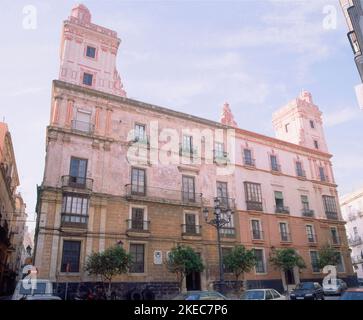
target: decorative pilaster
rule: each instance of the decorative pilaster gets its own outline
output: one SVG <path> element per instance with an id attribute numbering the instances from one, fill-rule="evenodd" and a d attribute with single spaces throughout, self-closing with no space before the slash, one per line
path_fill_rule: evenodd
<path id="1" fill-rule="evenodd" d="M 66 118 L 66 124 L 65 122 L 66 127 L 71 127 L 72 118 L 73 118 L 74 101 L 73 99 L 68 99 L 67 103 Z"/>
<path id="2" fill-rule="evenodd" d="M 60 96 L 55 96 L 54 98 L 53 109 L 51 123 L 52 125 L 56 125 L 59 124 L 60 114 L 60 106 L 63 98 Z"/>
<path id="3" fill-rule="evenodd" d="M 106 120 L 105 135 L 108 136 L 110 135 L 111 127 L 111 120 L 112 112 L 113 112 L 112 108 L 107 108 Z"/>

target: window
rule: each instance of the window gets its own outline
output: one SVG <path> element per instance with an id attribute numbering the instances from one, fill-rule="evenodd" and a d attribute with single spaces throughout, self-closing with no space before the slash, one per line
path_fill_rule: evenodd
<path id="1" fill-rule="evenodd" d="M 257 183 L 248 182 L 244 182 L 245 188 L 245 193 L 247 209 L 248 210 L 263 211 L 262 198 L 261 185 Z"/>
<path id="2" fill-rule="evenodd" d="M 277 160 L 277 156 L 275 155 L 270 155 L 270 159 L 271 169 L 273 171 L 280 171 L 280 167 Z"/>
<path id="3" fill-rule="evenodd" d="M 144 209 L 142 208 L 132 208 L 131 217 L 131 225 L 129 225 L 130 228 L 134 230 L 145 230 L 144 225 Z"/>
<path id="4" fill-rule="evenodd" d="M 193 147 L 193 141 L 192 136 L 187 135 L 183 135 L 182 146 L 182 151 L 188 153 L 192 153 Z"/>
<path id="5" fill-rule="evenodd" d="M 263 238 L 261 228 L 260 220 L 254 219 L 252 221 L 251 219 L 252 234 L 252 238 L 255 240 L 262 240 Z"/>
<path id="6" fill-rule="evenodd" d="M 218 182 L 216 183 L 217 189 L 217 196 L 219 199 L 222 207 L 229 207 L 228 194 L 228 190 L 227 183 L 225 182 Z"/>
<path id="7" fill-rule="evenodd" d="M 78 109 L 77 111 L 75 120 L 73 120 L 72 124 L 72 128 L 76 130 L 85 132 L 89 133 L 92 131 L 93 127 L 91 124 L 91 112 L 90 112 L 83 110 Z"/>
<path id="8" fill-rule="evenodd" d="M 337 228 L 335 227 L 331 227 L 330 229 L 331 235 L 331 239 L 333 244 L 336 245 L 340 244 L 339 234 Z"/>
<path id="9" fill-rule="evenodd" d="M 232 248 L 222 247 L 222 253 L 223 261 L 224 261 L 226 256 L 232 252 Z M 223 268 L 225 273 L 231 273 L 234 271 L 229 268 L 228 269 L 224 263 L 223 264 Z"/>
<path id="10" fill-rule="evenodd" d="M 249 149 L 244 149 L 243 152 L 244 157 L 243 159 L 244 161 L 244 165 L 253 166 L 255 165 L 254 160 L 252 157 L 252 151 Z"/>
<path id="11" fill-rule="evenodd" d="M 183 201 L 191 202 L 195 202 L 196 198 L 195 197 L 195 181 L 194 177 L 187 176 L 183 176 L 182 179 L 182 189 Z"/>
<path id="12" fill-rule="evenodd" d="M 276 212 L 279 213 L 284 212 L 284 204 L 283 193 L 279 191 L 275 191 L 274 194 L 275 198 Z"/>
<path id="13" fill-rule="evenodd" d="M 265 264 L 264 255 L 263 249 L 252 249 L 254 250 L 254 254 L 256 258 L 256 264 L 255 269 L 256 273 L 266 273 L 266 268 Z"/>
<path id="14" fill-rule="evenodd" d="M 93 80 L 93 75 L 88 73 L 84 73 L 83 76 L 83 84 L 85 85 L 92 86 Z"/>
<path id="15" fill-rule="evenodd" d="M 302 207 L 304 211 L 309 211 L 309 201 L 307 196 L 305 195 L 301 195 L 301 199 Z"/>
<path id="16" fill-rule="evenodd" d="M 86 181 L 87 161 L 88 160 L 71 157 L 70 167 L 70 171 L 69 176 L 70 174 L 70 181 L 68 181 L 72 184 L 81 185 L 79 186 L 85 185 Z"/>
<path id="17" fill-rule="evenodd" d="M 133 262 L 130 268 L 130 273 L 144 273 L 144 261 L 145 245 L 143 244 L 130 244 L 130 254 Z"/>
<path id="18" fill-rule="evenodd" d="M 313 120 L 310 120 L 310 127 L 313 129 L 315 129 L 315 124 Z"/>
<path id="19" fill-rule="evenodd" d="M 224 158 L 224 144 L 219 142 L 216 142 L 215 145 L 215 157 L 218 158 Z"/>
<path id="20" fill-rule="evenodd" d="M 235 235 L 234 221 L 234 217 L 233 214 L 230 218 L 230 221 L 221 228 L 220 232 L 222 236 L 230 237 L 234 237 Z M 224 214 L 222 211 L 221 215 L 221 219 L 229 220 L 228 219 L 228 217 L 225 212 Z"/>
<path id="21" fill-rule="evenodd" d="M 81 245 L 81 241 L 72 241 L 64 240 L 63 245 L 62 257 L 61 272 L 79 272 L 80 252 Z"/>
<path id="22" fill-rule="evenodd" d="M 324 182 L 324 181 L 328 180 L 326 178 L 325 172 L 323 167 L 319 167 L 319 172 L 320 180 Z"/>
<path id="23" fill-rule="evenodd" d="M 341 252 L 339 255 L 339 261 L 336 267 L 337 267 L 337 272 L 341 272 L 339 273 L 345 272 L 345 268 L 343 258 Z"/>
<path id="24" fill-rule="evenodd" d="M 314 147 L 317 149 L 319 149 L 319 145 L 317 140 L 314 140 Z"/>
<path id="25" fill-rule="evenodd" d="M 289 123 L 285 124 L 285 132 L 288 133 L 289 131 Z"/>
<path id="26" fill-rule="evenodd" d="M 306 225 L 306 229 L 307 237 L 309 243 L 314 243 L 316 242 L 314 229 L 312 225 Z"/>
<path id="27" fill-rule="evenodd" d="M 184 232 L 188 234 L 195 234 L 199 233 L 197 229 L 196 219 L 196 215 L 195 214 L 191 214 L 187 213 L 189 214 L 185 214 L 185 228 Z"/>
<path id="28" fill-rule="evenodd" d="M 304 169 L 303 171 L 302 163 L 300 161 L 296 161 L 296 172 L 298 177 L 305 177 L 306 175 Z"/>
<path id="29" fill-rule="evenodd" d="M 134 133 L 134 137 L 135 141 L 144 141 L 146 140 L 146 136 L 145 125 L 137 124 L 135 124 Z"/>
<path id="30" fill-rule="evenodd" d="M 265 299 L 266 300 L 272 300 L 273 298 L 272 294 L 270 290 L 266 290 Z"/>
<path id="31" fill-rule="evenodd" d="M 310 251 L 310 255 L 311 261 L 312 271 L 315 272 L 320 272 L 319 264 L 319 260 L 318 253 L 317 251 Z"/>
<path id="32" fill-rule="evenodd" d="M 288 228 L 287 223 L 283 222 L 280 222 L 279 225 L 281 240 L 282 241 L 290 241 L 290 236 L 288 232 Z"/>
<path id="33" fill-rule="evenodd" d="M 132 194 L 141 195 L 145 195 L 146 191 L 146 179 L 145 174 L 146 176 L 145 169 L 133 168 L 132 167 L 131 178 L 131 190 Z"/>
<path id="34" fill-rule="evenodd" d="M 95 58 L 96 52 L 96 48 L 89 46 L 87 46 L 86 52 L 86 56 L 91 58 Z"/>
<path id="35" fill-rule="evenodd" d="M 63 196 L 62 209 L 62 222 L 69 223 L 87 223 L 88 217 L 88 212 L 89 200 L 87 197 L 75 196 L 69 194 Z"/>
<path id="36" fill-rule="evenodd" d="M 324 207 L 326 214 L 329 219 L 337 219 L 337 208 L 335 198 L 336 197 L 323 195 L 323 201 Z"/>

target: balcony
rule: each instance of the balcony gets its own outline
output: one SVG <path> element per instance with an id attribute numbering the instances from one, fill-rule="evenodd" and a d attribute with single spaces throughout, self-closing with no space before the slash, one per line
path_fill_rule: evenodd
<path id="1" fill-rule="evenodd" d="M 299 169 L 296 170 L 297 177 L 302 178 L 306 178 L 306 174 L 305 170 Z"/>
<path id="2" fill-rule="evenodd" d="M 236 209 L 236 205 L 235 200 L 234 198 L 222 197 L 217 197 L 219 200 L 221 209 L 223 210 L 227 210 L 228 209 L 232 210 L 232 211 Z"/>
<path id="3" fill-rule="evenodd" d="M 337 236 L 332 236 L 330 242 L 331 245 L 336 246 L 340 246 L 341 244 L 340 238 Z"/>
<path id="4" fill-rule="evenodd" d="M 201 227 L 200 225 L 192 224 L 182 224 L 182 235 L 185 236 L 201 236 Z"/>
<path id="5" fill-rule="evenodd" d="M 292 242 L 291 234 L 287 232 L 280 232 L 280 238 L 281 242 L 289 243 Z"/>
<path id="6" fill-rule="evenodd" d="M 92 191 L 93 187 L 93 179 L 81 177 L 66 176 L 62 176 L 61 178 L 62 184 L 62 188 L 70 188 L 81 189 L 85 190 Z"/>
<path id="7" fill-rule="evenodd" d="M 62 213 L 61 216 L 61 226 L 63 227 L 67 227 L 83 229 L 87 229 L 88 221 L 88 215 L 83 215 L 72 213 Z"/>
<path id="8" fill-rule="evenodd" d="M 138 135 L 134 136 L 132 140 L 130 142 L 129 140 L 129 145 L 133 145 L 134 144 L 142 146 L 148 146 L 150 145 L 150 141 L 149 136 L 146 135 L 142 136 L 136 136 Z"/>
<path id="9" fill-rule="evenodd" d="M 308 244 L 313 245 L 317 245 L 317 236 L 314 232 L 314 234 L 307 234 L 307 236 Z"/>
<path id="10" fill-rule="evenodd" d="M 185 157 L 192 158 L 197 157 L 198 153 L 197 148 L 193 147 L 191 148 L 186 147 L 181 144 L 180 143 L 179 150 L 179 155 L 183 157 Z"/>
<path id="11" fill-rule="evenodd" d="M 309 209 L 305 208 L 303 208 L 302 211 L 302 216 L 305 217 L 314 217 L 315 213 L 314 210 Z"/>
<path id="12" fill-rule="evenodd" d="M 224 165 L 229 163 L 230 161 L 228 155 L 228 153 L 223 151 L 224 152 L 213 150 L 214 158 L 213 158 L 215 163 L 218 164 Z"/>
<path id="13" fill-rule="evenodd" d="M 248 201 L 246 201 L 246 206 L 247 210 L 252 211 L 263 211 L 263 206 L 262 202 Z"/>
<path id="14" fill-rule="evenodd" d="M 289 207 L 283 206 L 275 206 L 275 213 L 285 214 L 289 214 L 290 212 L 290 211 Z"/>
<path id="15" fill-rule="evenodd" d="M 236 234 L 235 233 L 235 228 L 233 227 L 222 227 L 220 230 L 220 236 L 226 238 L 235 238 Z"/>
<path id="16" fill-rule="evenodd" d="M 94 125 L 88 122 L 81 121 L 77 120 L 72 120 L 72 130 L 82 132 L 89 134 L 93 134 L 94 130 Z"/>
<path id="17" fill-rule="evenodd" d="M 326 215 L 327 219 L 332 220 L 338 220 L 338 213 L 336 212 L 326 212 Z"/>
<path id="18" fill-rule="evenodd" d="M 275 165 L 271 165 L 271 171 L 274 173 L 281 173 L 281 165 L 277 164 L 273 164 Z"/>
<path id="19" fill-rule="evenodd" d="M 142 186 L 127 184 L 125 187 L 125 195 L 127 200 L 145 201 L 152 202 L 162 203 L 167 204 L 182 205 L 196 207 L 202 207 L 202 193 L 189 193 L 177 190 L 173 190 L 156 187 Z"/>
<path id="20" fill-rule="evenodd" d="M 256 229 L 252 229 L 251 232 L 253 242 L 254 241 L 263 241 L 264 239 L 264 232 L 261 230 Z"/>
<path id="21" fill-rule="evenodd" d="M 352 259 L 352 263 L 355 264 L 363 263 L 363 256 L 358 256 L 360 255 L 356 256 L 355 256 L 350 259 Z"/>
<path id="22" fill-rule="evenodd" d="M 362 238 L 360 236 L 356 236 L 353 238 L 349 238 L 348 240 L 349 246 L 355 247 L 356 246 L 362 245 L 363 243 Z"/>
<path id="23" fill-rule="evenodd" d="M 150 221 L 139 220 L 135 219 L 129 219 L 125 221 L 127 225 L 127 231 L 126 232 L 128 236 L 137 237 L 148 237 L 150 234 L 150 230 L 149 232 L 150 226 Z"/>
<path id="24" fill-rule="evenodd" d="M 244 166 L 251 167 L 255 168 L 256 167 L 255 163 L 255 159 L 254 159 L 247 157 L 243 157 L 243 162 Z"/>

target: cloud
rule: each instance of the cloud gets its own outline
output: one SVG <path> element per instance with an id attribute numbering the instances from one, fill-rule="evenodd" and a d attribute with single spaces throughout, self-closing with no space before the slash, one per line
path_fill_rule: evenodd
<path id="1" fill-rule="evenodd" d="M 329 113 L 325 113 L 324 118 L 324 123 L 326 127 L 331 127 L 342 124 L 349 121 L 353 120 L 358 114 L 359 116 L 359 109 L 346 107 L 346 108 L 339 109 L 335 111 L 333 111 Z"/>

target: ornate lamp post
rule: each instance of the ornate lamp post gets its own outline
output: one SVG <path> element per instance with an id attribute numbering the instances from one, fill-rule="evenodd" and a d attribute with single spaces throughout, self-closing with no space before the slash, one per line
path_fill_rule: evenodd
<path id="1" fill-rule="evenodd" d="M 220 286 L 220 290 L 223 293 L 225 287 L 224 276 L 223 263 L 222 250 L 220 236 L 220 230 L 226 225 L 230 223 L 231 219 L 233 213 L 229 207 L 226 209 L 221 208 L 220 200 L 218 197 L 214 199 L 214 218 L 209 220 L 209 212 L 208 208 L 203 208 L 203 212 L 206 223 L 207 223 L 215 227 L 217 231 L 217 240 L 219 260 L 219 268 Z"/>

